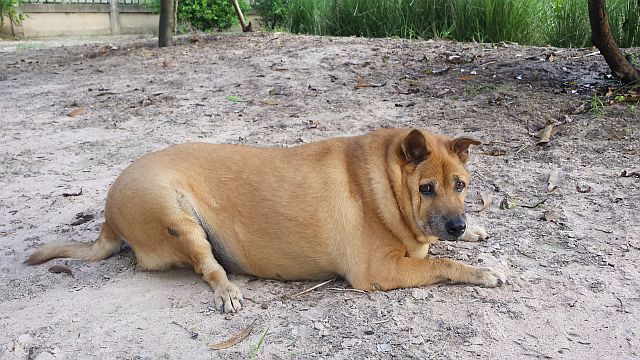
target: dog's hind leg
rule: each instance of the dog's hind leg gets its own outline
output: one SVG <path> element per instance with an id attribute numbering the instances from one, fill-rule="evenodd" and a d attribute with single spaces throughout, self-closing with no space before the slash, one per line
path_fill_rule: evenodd
<path id="1" fill-rule="evenodd" d="M 183 259 L 191 265 L 196 273 L 202 274 L 204 280 L 210 285 L 214 292 L 214 302 L 216 307 L 225 313 L 229 313 L 236 312 L 241 309 L 243 297 L 238 287 L 229 281 L 226 273 L 224 269 L 216 260 L 212 251 L 211 245 L 207 239 L 206 233 L 200 224 L 190 217 L 185 216 L 179 220 L 173 223 L 170 227 L 167 235 L 175 238 L 174 244 L 179 252 L 183 255 Z"/>

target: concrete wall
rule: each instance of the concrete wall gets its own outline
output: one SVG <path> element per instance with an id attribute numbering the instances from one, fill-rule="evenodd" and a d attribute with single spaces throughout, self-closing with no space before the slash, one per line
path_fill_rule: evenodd
<path id="1" fill-rule="evenodd" d="M 109 35 L 113 34 L 109 5 L 99 4 L 23 4 L 21 7 L 27 17 L 20 25 L 12 27 L 17 38 L 36 38 L 66 36 L 76 36 Z M 133 5 L 119 5 L 117 15 L 121 33 L 125 34 L 148 33 L 157 33 L 158 28 L 159 14 L 152 14 L 146 7 Z M 5 24 L 0 30 L 0 37 L 11 37 L 11 23 L 5 18 Z"/>

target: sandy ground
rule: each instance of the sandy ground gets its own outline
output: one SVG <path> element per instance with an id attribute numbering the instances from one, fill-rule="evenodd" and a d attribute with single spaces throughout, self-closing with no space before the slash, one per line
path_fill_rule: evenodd
<path id="1" fill-rule="evenodd" d="M 640 178 L 619 176 L 640 171 L 640 109 L 631 103 L 601 107 L 591 94 L 610 85 L 606 63 L 590 49 L 523 48 L 514 44 L 486 44 L 386 39 L 330 38 L 261 33 L 249 35 L 232 34 L 181 39 L 184 44 L 168 49 L 155 49 L 155 39 L 122 40 L 60 47 L 3 45 L 6 51 L 0 53 L 0 294 L 0 359 L 233 359 L 257 357 L 266 359 L 331 358 L 502 359 L 628 359 L 640 357 L 640 302 L 638 272 L 640 260 Z M 221 315 L 214 309 L 210 288 L 196 275 L 186 269 L 152 274 L 138 270 L 130 250 L 96 264 L 63 259 L 30 268 L 22 262 L 37 245 L 68 240 L 93 241 L 99 232 L 107 189 L 121 170 L 143 154 L 178 142 L 197 141 L 288 147 L 330 137 L 363 133 L 379 127 L 419 127 L 453 136 L 467 134 L 483 140 L 484 144 L 474 148 L 469 166 L 474 178 L 467 205 L 470 219 L 488 229 L 492 238 L 482 243 L 442 242 L 432 248 L 432 254 L 505 270 L 510 283 L 495 289 L 448 285 L 383 292 L 359 293 L 339 279 L 297 297 L 293 295 L 319 282 L 281 282 L 232 275 L 246 296 L 245 307 L 236 315 Z M 559 129 L 548 144 L 538 146 L 535 134 L 551 122 Z M 225 350 L 211 350 L 208 346 L 242 334 L 251 329 L 247 338 Z M 561 173 L 556 189 L 548 191 L 549 176 Z M 491 198 L 489 208 L 482 210 L 481 194 Z"/>

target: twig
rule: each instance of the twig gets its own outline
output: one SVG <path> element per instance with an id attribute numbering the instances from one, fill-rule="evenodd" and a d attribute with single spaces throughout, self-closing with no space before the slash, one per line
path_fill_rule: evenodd
<path id="1" fill-rule="evenodd" d="M 369 291 L 362 290 L 358 289 L 348 288 L 339 288 L 331 287 L 333 288 L 328 288 L 326 289 L 335 291 L 352 292 L 356 292 L 365 295 L 370 299 L 368 300 L 373 300 L 371 296 Z"/>
<path id="2" fill-rule="evenodd" d="M 195 341 L 198 337 L 200 335 L 196 332 L 192 331 L 188 329 L 184 326 L 180 324 L 175 321 L 172 321 L 171 323 L 181 328 L 190 334 L 190 338 Z"/>
<path id="3" fill-rule="evenodd" d="M 314 290 L 327 284 L 335 280 L 337 278 L 333 278 L 331 279 L 316 285 L 312 286 L 312 287 L 297 293 L 292 295 L 289 296 L 291 297 L 296 297 L 304 294 Z"/>

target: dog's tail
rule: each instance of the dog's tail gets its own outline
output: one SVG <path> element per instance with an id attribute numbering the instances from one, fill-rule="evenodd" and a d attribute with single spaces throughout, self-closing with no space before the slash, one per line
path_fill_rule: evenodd
<path id="1" fill-rule="evenodd" d="M 30 265 L 35 265 L 40 264 L 55 258 L 71 258 L 88 261 L 98 261 L 109 257 L 119 252 L 123 241 L 113 230 L 109 224 L 103 223 L 99 237 L 95 241 L 90 243 L 72 242 L 58 244 L 44 245 L 31 254 L 25 262 Z"/>

